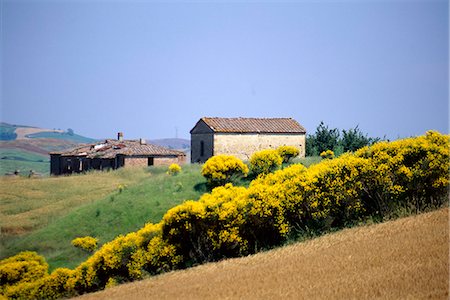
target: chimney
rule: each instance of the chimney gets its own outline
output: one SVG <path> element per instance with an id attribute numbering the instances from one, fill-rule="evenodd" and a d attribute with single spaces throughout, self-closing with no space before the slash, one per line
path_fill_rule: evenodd
<path id="1" fill-rule="evenodd" d="M 123 132 L 118 132 L 118 139 L 117 137 L 118 141 L 123 141 Z"/>
<path id="2" fill-rule="evenodd" d="M 145 145 L 146 144 L 146 140 L 142 138 L 140 138 L 140 143 L 141 145 Z"/>

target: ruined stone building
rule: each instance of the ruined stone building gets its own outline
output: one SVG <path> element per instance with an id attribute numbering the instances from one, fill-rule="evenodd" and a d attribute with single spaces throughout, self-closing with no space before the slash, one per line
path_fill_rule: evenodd
<path id="1" fill-rule="evenodd" d="M 293 146 L 298 148 L 300 152 L 300 157 L 305 157 L 305 141 L 306 129 L 295 120 L 291 118 L 216 118 L 204 117 L 199 120 L 190 132 L 191 134 L 191 163 L 204 162 L 212 156 L 222 154 L 233 155 L 243 160 L 248 160 L 253 153 L 257 151 L 270 148 L 274 149 L 280 146 L 285 145 Z"/>
<path id="2" fill-rule="evenodd" d="M 117 140 L 107 140 L 93 144 L 84 145 L 67 151 L 50 153 L 50 173 L 54 175 L 78 173 L 93 169 L 101 170 L 110 169 L 116 169 L 121 167 L 138 166 L 167 165 L 174 163 L 182 164 L 186 162 L 186 157 L 185 153 L 165 148 L 157 145 L 147 144 L 145 140 L 123 140 L 123 134 L 119 132 Z"/>

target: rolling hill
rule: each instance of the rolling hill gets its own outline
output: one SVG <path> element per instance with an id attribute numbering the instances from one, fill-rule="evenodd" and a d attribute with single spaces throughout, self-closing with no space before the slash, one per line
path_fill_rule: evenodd
<path id="1" fill-rule="evenodd" d="M 22 125 L 17 125 L 1 122 L 0 125 L 0 175 L 10 174 L 18 170 L 20 175 L 28 175 L 30 170 L 42 175 L 49 175 L 49 158 L 48 153 L 52 151 L 57 151 L 71 148 L 83 143 L 89 143 L 96 140 L 75 134 L 70 130 L 66 131 L 54 129 L 48 129 Z"/>

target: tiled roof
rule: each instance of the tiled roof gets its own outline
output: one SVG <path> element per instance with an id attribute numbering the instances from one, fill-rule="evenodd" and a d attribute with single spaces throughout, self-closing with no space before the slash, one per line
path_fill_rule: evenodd
<path id="1" fill-rule="evenodd" d="M 207 117 L 201 118 L 214 132 L 231 133 L 306 133 L 306 129 L 295 120 L 291 118 L 227 118 Z"/>
<path id="2" fill-rule="evenodd" d="M 151 156 L 174 156 L 185 155 L 183 152 L 169 149 L 161 146 L 150 144 L 143 144 L 138 140 L 126 140 L 122 141 L 114 140 L 106 140 L 105 142 L 101 143 L 85 145 L 63 152 L 52 152 L 49 154 L 59 154 L 63 156 L 85 156 L 91 158 L 113 158 L 117 155 L 136 156 L 136 155 Z"/>

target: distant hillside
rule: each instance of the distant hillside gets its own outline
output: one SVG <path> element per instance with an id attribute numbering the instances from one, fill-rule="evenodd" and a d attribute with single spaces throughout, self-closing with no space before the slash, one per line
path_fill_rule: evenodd
<path id="1" fill-rule="evenodd" d="M 0 140 L 15 140 L 17 136 L 17 135 L 15 132 L 16 128 L 15 125 L 12 125 L 7 123 L 1 122 L 0 125 Z"/>
<path id="2" fill-rule="evenodd" d="M 167 138 L 165 139 L 160 139 L 150 140 L 148 141 L 149 143 L 154 144 L 172 149 L 181 150 L 185 150 L 190 149 L 190 140 L 186 139 L 178 138 Z"/>
<path id="3" fill-rule="evenodd" d="M 95 142 L 97 140 L 75 134 L 70 128 L 66 131 L 57 129 L 47 129 L 23 125 L 17 125 L 1 122 L 0 125 L 0 176 L 8 173 L 12 173 L 17 170 L 21 171 L 21 174 L 28 174 L 29 170 L 37 171 L 38 173 L 49 174 L 49 152 L 63 150 L 75 147 L 80 144 Z"/>
<path id="4" fill-rule="evenodd" d="M 91 143 L 97 141 L 94 139 L 75 134 L 73 130 L 69 129 L 66 131 L 58 129 L 48 129 L 22 125 L 17 125 L 1 122 L 0 125 L 0 140 L 5 141 L 17 140 L 40 139 L 44 138 L 47 139 L 53 139 L 64 140 L 73 142 L 78 143 Z"/>

